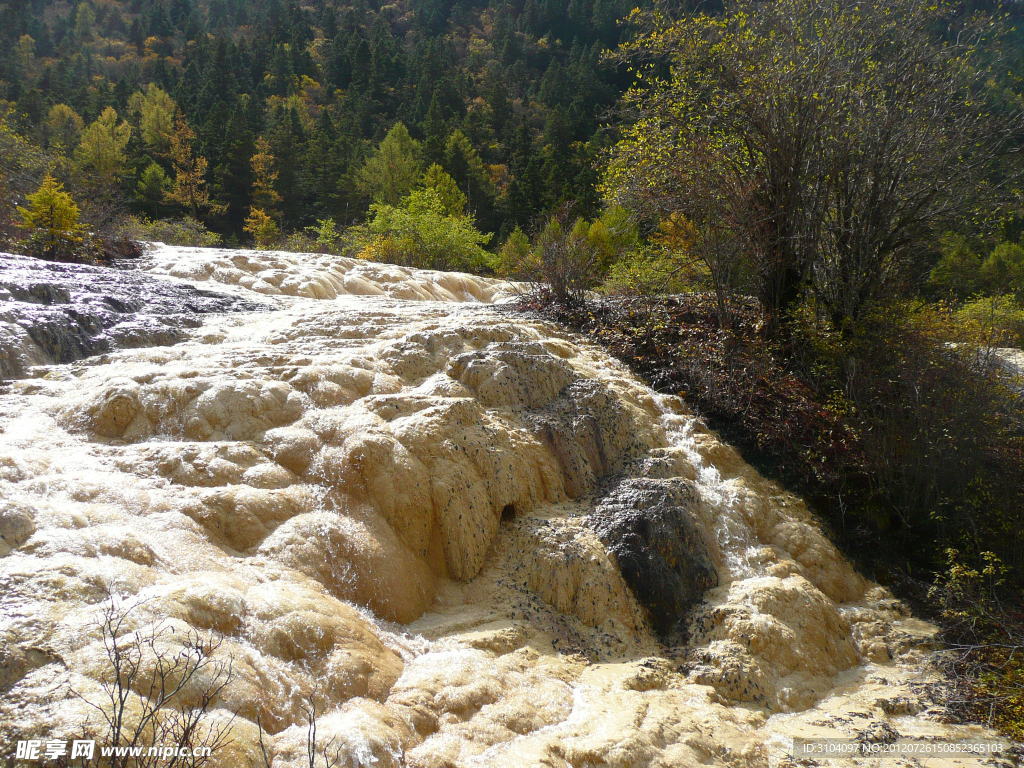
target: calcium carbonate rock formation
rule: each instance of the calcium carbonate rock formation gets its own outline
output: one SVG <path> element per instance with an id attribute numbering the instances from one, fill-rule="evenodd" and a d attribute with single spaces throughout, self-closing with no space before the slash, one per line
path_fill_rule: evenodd
<path id="1" fill-rule="evenodd" d="M 10 383 L 0 399 L 0 739 L 111 737 L 100 713 L 114 680 L 102 617 L 117 615 L 117 644 L 139 650 L 140 668 L 125 699 L 129 724 L 143 711 L 160 658 L 204 650 L 207 665 L 175 694 L 178 711 L 205 704 L 204 734 L 222 727 L 231 737 L 213 754 L 211 766 L 306 766 L 310 715 L 316 718 L 317 748 L 342 768 L 525 766 L 645 768 L 784 765 L 792 736 L 853 738 L 871 722 L 918 737 L 985 736 L 983 730 L 940 723 L 919 689 L 931 627 L 912 618 L 888 593 L 859 576 L 824 536 L 803 503 L 758 475 L 673 397 L 657 395 L 600 351 L 554 328 L 491 305 L 516 292 L 501 281 L 399 268 L 319 255 L 157 247 L 148 255 L 147 275 L 191 280 L 245 302 L 273 302 L 272 310 L 209 314 L 177 344 L 113 351 Z"/>
<path id="2" fill-rule="evenodd" d="M 213 312 L 252 311 L 263 307 L 264 303 L 226 295 L 185 284 L 156 279 L 141 271 L 51 262 L 0 252 L 0 379 L 25 376 L 30 366 L 54 363 L 65 363 L 118 348 L 173 344 L 186 337 L 185 329 L 198 327 L 202 322 L 200 315 Z"/>

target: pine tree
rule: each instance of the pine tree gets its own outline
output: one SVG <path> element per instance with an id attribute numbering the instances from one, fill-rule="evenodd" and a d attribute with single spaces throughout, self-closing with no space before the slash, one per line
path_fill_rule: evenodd
<path id="1" fill-rule="evenodd" d="M 395 124 L 357 173 L 356 180 L 359 189 L 376 203 L 396 205 L 406 196 L 420 178 L 421 170 L 421 145 L 411 137 L 405 125 L 400 122 Z"/>
<path id="2" fill-rule="evenodd" d="M 212 182 L 218 198 L 227 202 L 227 219 L 232 230 L 240 233 L 247 213 L 252 179 L 251 157 L 255 150 L 255 134 L 253 128 L 258 122 L 258 107 L 254 107 L 251 97 L 242 96 L 236 102 L 225 127 L 226 145 L 221 163 L 212 170 Z"/>
<path id="3" fill-rule="evenodd" d="M 155 163 L 151 162 L 141 173 L 136 187 L 136 191 L 146 208 L 147 212 L 153 215 L 157 215 L 161 206 L 165 199 L 169 190 L 170 182 L 165 171 Z"/>
<path id="4" fill-rule="evenodd" d="M 424 147 L 424 154 L 430 160 L 437 162 L 443 159 L 446 126 L 438 90 L 434 89 L 422 126 L 422 130 L 425 136 Z"/>
<path id="5" fill-rule="evenodd" d="M 336 217 L 339 213 L 339 188 L 342 183 L 351 160 L 352 149 L 350 143 L 339 139 L 337 128 L 326 110 L 321 113 L 306 145 L 303 165 L 306 170 L 302 175 L 302 186 L 312 203 L 317 216 Z"/>
<path id="6" fill-rule="evenodd" d="M 276 168 L 279 173 L 274 186 L 280 197 L 284 221 L 290 225 L 298 223 L 304 216 L 307 201 L 300 184 L 300 176 L 299 172 L 305 139 L 303 126 L 297 109 L 293 106 L 279 108 L 275 113 L 267 136 L 273 155 L 276 159 Z"/>
<path id="7" fill-rule="evenodd" d="M 455 180 L 468 199 L 468 207 L 485 229 L 489 229 L 493 223 L 494 188 L 482 159 L 467 136 L 461 130 L 455 130 L 448 138 L 445 145 L 444 166 Z"/>
<path id="8" fill-rule="evenodd" d="M 79 208 L 69 194 L 64 191 L 63 185 L 47 174 L 38 190 L 27 197 L 27 206 L 16 208 L 20 217 L 19 226 L 28 232 L 27 250 L 30 254 L 41 258 L 62 260 L 74 258 L 83 239 L 82 228 L 79 222 Z"/>

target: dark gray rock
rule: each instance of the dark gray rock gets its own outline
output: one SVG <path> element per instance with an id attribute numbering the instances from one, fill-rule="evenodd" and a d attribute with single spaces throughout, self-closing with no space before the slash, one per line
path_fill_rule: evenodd
<path id="1" fill-rule="evenodd" d="M 260 310 L 266 306 L 236 297 L 203 290 L 187 284 L 161 279 L 136 270 L 52 262 L 0 252 L 0 379 L 24 377 L 32 365 L 66 363 L 121 348 L 174 344 L 185 337 L 185 329 L 199 326 L 205 313 Z"/>
<path id="2" fill-rule="evenodd" d="M 617 562 L 627 584 L 647 611 L 652 627 L 662 641 L 670 644 L 684 640 L 687 611 L 702 598 L 705 591 L 718 583 L 717 573 L 709 557 L 703 536 L 693 521 L 690 510 L 695 503 L 695 491 L 685 481 L 673 479 L 632 478 L 624 480 L 602 499 L 588 519 L 588 523 Z"/>

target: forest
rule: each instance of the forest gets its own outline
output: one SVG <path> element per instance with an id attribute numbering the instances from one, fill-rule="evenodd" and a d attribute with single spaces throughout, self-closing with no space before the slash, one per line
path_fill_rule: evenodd
<path id="1" fill-rule="evenodd" d="M 619 0 L 399 0 L 395 3 L 279 0 L 26 0 L 0 3 L 0 232 L 6 250 L 61 260 L 108 261 L 139 240 L 328 253 L 424 268 L 467 271 L 531 282 L 520 308 L 566 324 L 605 346 L 659 391 L 681 394 L 759 470 L 808 498 L 836 540 L 862 569 L 941 623 L 950 649 L 948 700 L 963 714 L 1024 738 L 1024 425 L 1020 367 L 1011 352 L 1024 346 L 1024 210 L 1021 206 L 1024 136 L 1024 14 L 1017 3 L 830 2 L 733 0 L 695 5 Z"/>
<path id="2" fill-rule="evenodd" d="M 505 3 L 499 2 L 301 3 L 282 0 L 64 2 L 2 3 L 4 53 L 0 82 L 6 113 L 5 162 L 11 162 L 11 143 L 26 142 L 6 175 L 16 194 L 47 165 L 85 207 L 83 218 L 94 229 L 129 214 L 142 221 L 191 219 L 229 243 L 251 240 L 244 227 L 253 206 L 265 212 L 281 232 L 299 232 L 323 219 L 344 227 L 363 218 L 371 202 L 396 202 L 363 167 L 396 125 L 413 156 L 396 158 L 409 165 L 391 170 L 399 187 L 437 163 L 456 181 L 480 230 L 502 238 L 517 226 L 528 227 L 540 213 L 571 199 L 589 214 L 597 208 L 596 158 L 609 139 L 599 126 L 628 82 L 627 72 L 602 57 L 624 34 L 619 21 L 631 8 L 624 0 Z"/>

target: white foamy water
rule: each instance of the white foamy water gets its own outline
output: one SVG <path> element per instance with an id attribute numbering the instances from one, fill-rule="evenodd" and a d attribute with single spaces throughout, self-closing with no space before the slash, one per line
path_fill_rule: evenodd
<path id="1" fill-rule="evenodd" d="M 222 641 L 215 657 L 232 662 L 232 678 L 215 700 L 213 718 L 233 721 L 233 742 L 213 756 L 214 766 L 259 764 L 257 718 L 275 767 L 306 765 L 306 704 L 316 701 L 319 737 L 343 766 L 779 766 L 792 736 L 852 738 L 885 725 L 907 737 L 984 737 L 982 729 L 946 725 L 913 684 L 927 680 L 928 628 L 881 588 L 860 577 L 825 538 L 801 501 L 762 478 L 674 398 L 654 393 L 601 351 L 553 327 L 491 306 L 516 294 L 514 287 L 497 280 L 407 269 L 322 255 L 158 247 L 147 256 L 148 272 L 269 303 L 269 311 L 211 315 L 179 345 L 116 352 L 72 364 L 38 369 L 0 396 L 0 738 L 71 738 L 85 723 L 103 729 L 83 698 L 99 703 L 110 672 L 95 623 L 110 590 L 139 605 L 124 628 L 128 634 L 166 621 L 181 634 L 193 627 Z M 694 611 L 688 645 L 664 646 L 590 521 L 602 492 L 620 479 L 651 478 L 690 494 L 689 513 L 719 581 Z M 199 683 L 182 692 L 178 706 L 191 707 L 203 691 Z"/>

